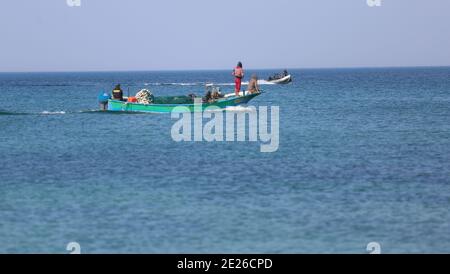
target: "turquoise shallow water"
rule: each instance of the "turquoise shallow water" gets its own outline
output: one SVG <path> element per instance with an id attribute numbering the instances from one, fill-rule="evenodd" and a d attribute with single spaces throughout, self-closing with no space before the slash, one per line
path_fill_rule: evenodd
<path id="1" fill-rule="evenodd" d="M 0 253 L 66 253 L 65 246 L 71 241 L 79 242 L 83 253 L 294 253 L 365 253 L 368 242 L 379 242 L 384 253 L 450 252 L 450 68 L 406 68 L 402 69 L 333 69 L 292 71 L 296 82 L 286 86 L 264 85 L 265 93 L 250 103 L 256 106 L 280 106 L 280 144 L 278 152 L 267 154 L 259 153 L 259 143 L 175 143 L 169 134 L 173 123 L 169 115 L 139 114 L 114 114 L 97 112 L 96 96 L 100 90 L 110 90 L 117 81 L 132 91 L 145 87 L 161 95 L 202 93 L 204 82 L 231 83 L 230 71 L 0 74 Z M 268 76 L 270 71 L 257 71 L 262 76 Z M 233 89 L 225 84 L 222 89 Z"/>

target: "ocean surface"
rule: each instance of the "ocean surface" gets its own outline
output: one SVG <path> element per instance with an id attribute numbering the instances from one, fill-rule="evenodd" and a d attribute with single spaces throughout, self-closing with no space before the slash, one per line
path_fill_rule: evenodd
<path id="1" fill-rule="evenodd" d="M 278 152 L 261 154 L 259 142 L 173 142 L 170 131 L 175 121 L 168 114 L 118 114 L 98 112 L 97 96 L 100 91 L 109 91 L 120 82 L 126 93 L 134 94 L 143 87 L 158 95 L 203 94 L 205 82 L 221 83 L 224 91 L 233 91 L 231 71 L 60 73 L 0 73 L 0 253 L 68 253 L 66 247 L 69 242 L 79 242 L 82 253 L 365 253 L 368 242 L 379 242 L 382 253 L 450 253 L 450 68 L 381 68 L 376 69 L 315 69 L 293 70 L 294 83 L 287 85 L 261 85 L 265 93 L 249 103 L 254 106 L 280 106 L 280 142 Z M 255 71 L 264 79 L 275 71 L 265 71 Z"/>

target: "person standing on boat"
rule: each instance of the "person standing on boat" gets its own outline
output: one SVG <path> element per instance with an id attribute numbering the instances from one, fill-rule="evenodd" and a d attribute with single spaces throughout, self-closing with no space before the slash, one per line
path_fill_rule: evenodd
<path id="1" fill-rule="evenodd" d="M 119 83 L 118 86 L 117 84 L 112 92 L 112 97 L 114 100 L 118 100 L 123 101 L 123 92 Z"/>
<path id="2" fill-rule="evenodd" d="M 236 96 L 239 96 L 240 90 L 241 90 L 242 80 L 244 77 L 244 73 L 243 66 L 241 62 L 238 62 L 237 66 L 236 67 L 233 71 L 233 75 L 235 78 L 235 90 Z"/>

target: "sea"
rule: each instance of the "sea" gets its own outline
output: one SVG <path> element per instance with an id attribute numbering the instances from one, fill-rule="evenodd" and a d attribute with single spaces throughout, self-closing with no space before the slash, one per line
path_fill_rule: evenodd
<path id="1" fill-rule="evenodd" d="M 0 253 L 69 253 L 68 243 L 78 243 L 82 253 L 278 253 L 369 253 L 374 242 L 382 253 L 450 253 L 450 67 L 417 67 L 410 68 L 298 69 L 290 71 L 295 81 L 287 85 L 272 85 L 261 81 L 263 93 L 243 108 L 279 107 L 279 148 L 273 153 L 261 153 L 259 142 L 175 142 L 170 132 L 176 121 L 170 114 L 143 114 L 100 112 L 97 100 L 99 92 L 110 92 L 119 82 L 125 94 L 133 95 L 141 89 L 148 89 L 156 96 L 204 94 L 207 82 L 219 85 L 223 92 L 234 92 L 231 71 L 70 72 L 58 73 L 0 73 Z M 246 81 L 253 72 L 264 80 L 277 70 L 246 70 Z"/>

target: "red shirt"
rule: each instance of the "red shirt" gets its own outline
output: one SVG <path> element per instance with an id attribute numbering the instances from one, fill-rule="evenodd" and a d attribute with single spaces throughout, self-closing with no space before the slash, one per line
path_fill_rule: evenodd
<path id="1" fill-rule="evenodd" d="M 240 78 L 240 79 L 244 77 L 244 72 L 242 68 L 238 67 L 236 67 L 233 72 L 233 74 L 236 78 Z"/>

